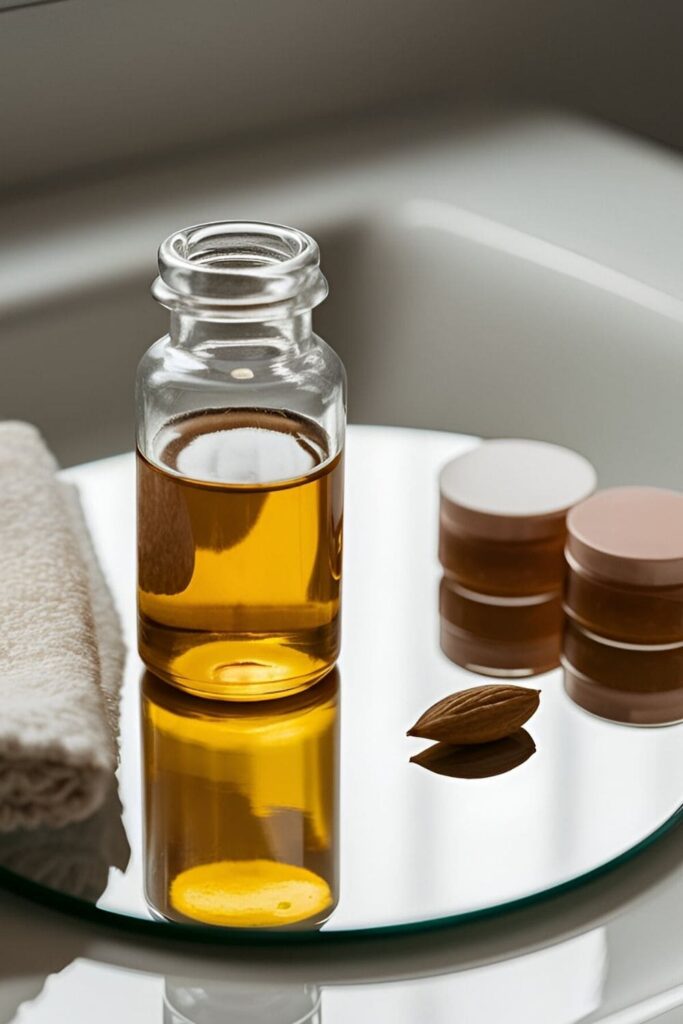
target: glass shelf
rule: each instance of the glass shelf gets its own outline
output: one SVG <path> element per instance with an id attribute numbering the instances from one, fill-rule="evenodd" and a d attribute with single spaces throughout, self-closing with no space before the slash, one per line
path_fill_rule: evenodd
<path id="1" fill-rule="evenodd" d="M 145 674 L 135 651 L 134 522 L 134 461 L 127 455 L 75 468 L 64 474 L 79 485 L 93 537 L 121 612 L 130 649 L 121 710 L 121 756 L 117 795 L 90 821 L 50 833 L 45 830 L 0 836 L 0 881 L 28 895 L 79 914 L 161 934 L 245 942 L 309 941 L 430 928 L 500 912 L 579 885 L 645 849 L 683 817 L 683 726 L 641 730 L 592 718 L 565 696 L 560 668 L 529 682 L 541 690 L 541 707 L 528 724 L 524 750 L 495 766 L 445 765 L 456 777 L 431 771 L 409 759 L 429 744 L 406 737 L 406 731 L 430 704 L 454 690 L 486 681 L 451 663 L 439 648 L 438 471 L 443 462 L 477 441 L 463 436 L 395 428 L 353 427 L 348 440 L 342 655 L 337 672 L 298 698 L 252 705 L 223 705 L 187 697 Z M 253 916 L 246 897 L 256 878 L 279 893 L 271 917 Z M 242 889 L 227 902 L 214 896 L 227 870 L 234 891 L 237 861 Z"/>

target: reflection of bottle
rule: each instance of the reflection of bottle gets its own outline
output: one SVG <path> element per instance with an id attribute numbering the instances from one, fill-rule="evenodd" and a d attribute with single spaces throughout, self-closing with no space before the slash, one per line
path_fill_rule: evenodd
<path id="1" fill-rule="evenodd" d="M 231 982 L 198 982 L 192 979 L 166 978 L 164 998 L 164 1024 L 266 1024 L 321 1024 L 319 989 L 312 985 L 275 985 L 263 984 L 241 985 Z"/>
<path id="2" fill-rule="evenodd" d="M 310 691 L 266 705 L 245 704 L 226 706 L 192 698 L 146 674 L 142 686 L 145 808 L 146 896 L 151 908 L 167 919 L 237 927 L 318 927 L 327 919 L 337 902 L 337 713 L 338 675 L 336 670 Z"/>

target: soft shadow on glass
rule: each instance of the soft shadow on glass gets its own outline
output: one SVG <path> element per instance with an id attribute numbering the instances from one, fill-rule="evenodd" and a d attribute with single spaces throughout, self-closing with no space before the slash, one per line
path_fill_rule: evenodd
<path id="1" fill-rule="evenodd" d="M 193 698 L 146 673 L 142 682 L 143 763 L 145 806 L 145 896 L 152 912 L 165 920 L 227 927 L 317 929 L 328 919 L 338 901 L 338 674 L 336 670 L 303 694 L 264 704 L 228 704 Z"/>

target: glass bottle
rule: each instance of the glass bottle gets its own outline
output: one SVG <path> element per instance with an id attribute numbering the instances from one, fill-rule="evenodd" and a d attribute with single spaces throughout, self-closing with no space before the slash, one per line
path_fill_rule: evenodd
<path id="1" fill-rule="evenodd" d="M 153 295 L 171 311 L 170 332 L 152 345 L 140 363 L 137 381 L 138 512 L 138 632 L 140 656 L 153 673 L 195 695 L 228 700 L 266 699 L 300 691 L 324 675 L 338 658 L 342 534 L 345 373 L 340 359 L 312 330 L 312 310 L 327 294 L 316 242 L 301 231 L 273 224 L 228 222 L 201 225 L 176 232 L 162 243 Z"/>

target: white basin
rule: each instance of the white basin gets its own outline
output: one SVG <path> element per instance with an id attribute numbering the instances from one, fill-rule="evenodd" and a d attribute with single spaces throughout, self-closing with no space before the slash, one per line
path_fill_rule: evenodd
<path id="1" fill-rule="evenodd" d="M 207 219 L 250 216 L 299 224 L 318 237 L 332 290 L 316 319 L 319 332 L 337 348 L 349 368 L 351 419 L 429 427 L 477 434 L 543 437 L 579 449 L 597 464 L 603 484 L 626 480 L 683 486 L 681 383 L 683 379 L 683 278 L 680 254 L 683 235 L 683 161 L 642 142 L 568 118 L 512 113 L 502 117 L 371 126 L 356 133 L 156 169 L 14 203 L 7 211 L 0 301 L 2 370 L 0 381 L 1 415 L 37 421 L 65 464 L 124 450 L 133 444 L 132 381 L 138 357 L 165 328 L 166 315 L 149 296 L 156 244 L 173 228 Z"/>
<path id="2" fill-rule="evenodd" d="M 478 435 L 535 437 L 562 443 L 587 455 L 598 467 L 601 483 L 638 482 L 683 487 L 683 302 L 596 261 L 452 204 L 418 199 L 392 211 L 383 222 L 368 223 L 360 235 L 344 290 L 336 297 L 326 334 L 342 353 L 349 373 L 351 417 L 361 421 L 446 429 Z"/>

